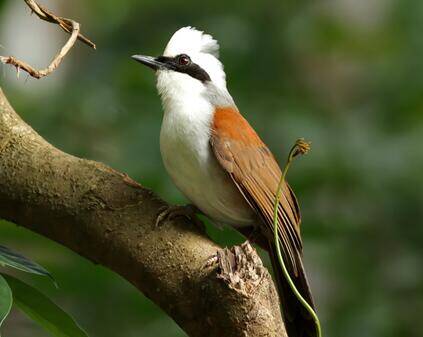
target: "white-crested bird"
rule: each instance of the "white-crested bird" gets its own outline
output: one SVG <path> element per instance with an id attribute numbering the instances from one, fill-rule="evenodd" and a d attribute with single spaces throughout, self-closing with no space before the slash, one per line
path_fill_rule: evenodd
<path id="1" fill-rule="evenodd" d="M 273 231 L 273 211 L 278 183 L 281 177 L 281 170 L 273 155 L 254 130 L 240 113 L 226 87 L 226 76 L 219 58 L 219 43 L 209 35 L 190 27 L 184 27 L 174 33 L 167 45 L 162 56 L 154 57 L 134 54 L 134 59 L 154 70 L 157 76 L 157 88 L 163 104 L 164 114 L 160 136 L 160 148 L 165 167 L 177 187 L 192 203 L 199 210 L 217 224 L 228 224 L 248 238 L 253 237 L 255 242 L 269 252 L 275 275 L 285 323 L 289 337 L 314 337 L 316 333 L 313 320 L 294 295 L 283 275 L 276 253 Z M 285 182 L 278 209 L 279 225 L 279 240 L 285 264 L 294 283 L 305 300 L 314 308 L 313 301 L 302 262 L 302 242 L 300 234 L 300 213 L 297 200 L 290 186 Z M 193 214 L 192 207 L 170 209 L 165 215 L 181 213 Z"/>

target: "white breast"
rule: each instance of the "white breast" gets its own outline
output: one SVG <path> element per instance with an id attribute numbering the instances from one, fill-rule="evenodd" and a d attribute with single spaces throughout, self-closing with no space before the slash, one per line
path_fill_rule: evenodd
<path id="1" fill-rule="evenodd" d="M 165 111 L 160 136 L 160 145 L 163 162 L 174 183 L 183 194 L 206 215 L 216 222 L 229 224 L 235 226 L 242 226 L 252 224 L 255 218 L 253 212 L 240 193 L 229 176 L 220 166 L 212 152 L 210 144 L 210 127 L 214 110 L 211 104 L 199 95 L 190 95 L 190 97 L 181 97 L 181 91 L 177 97 L 162 97 Z"/>

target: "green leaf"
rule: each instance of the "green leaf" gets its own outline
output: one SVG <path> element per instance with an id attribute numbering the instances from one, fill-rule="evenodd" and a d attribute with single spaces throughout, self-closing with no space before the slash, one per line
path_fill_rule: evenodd
<path id="1" fill-rule="evenodd" d="M 7 282 L 4 277 L 0 274 L 0 327 L 10 312 L 12 305 L 13 301 L 12 292 Z"/>
<path id="2" fill-rule="evenodd" d="M 17 279 L 8 275 L 4 275 L 9 285 L 13 292 L 14 302 L 18 308 L 33 320 L 54 336 L 59 337 L 88 337 L 87 333 L 76 323 L 72 317 L 65 312 L 39 291 Z"/>
<path id="3" fill-rule="evenodd" d="M 28 259 L 22 255 L 4 246 L 0 245 L 0 265 L 10 267 L 26 272 L 39 275 L 48 276 L 55 284 L 57 286 L 55 281 L 51 274 L 44 268 L 38 264 Z"/>

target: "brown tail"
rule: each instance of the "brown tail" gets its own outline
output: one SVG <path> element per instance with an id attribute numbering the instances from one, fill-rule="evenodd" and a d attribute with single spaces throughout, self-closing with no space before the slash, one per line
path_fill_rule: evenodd
<path id="1" fill-rule="evenodd" d="M 268 251 L 270 256 L 275 277 L 281 304 L 285 326 L 289 337 L 317 337 L 316 327 L 313 319 L 303 306 L 295 296 L 284 276 L 283 271 L 278 259 L 276 248 L 273 242 L 269 241 L 269 247 Z M 298 272 L 298 276 L 290 275 L 297 289 L 314 310 L 314 304 L 302 262 L 300 256 L 297 260 Z"/>

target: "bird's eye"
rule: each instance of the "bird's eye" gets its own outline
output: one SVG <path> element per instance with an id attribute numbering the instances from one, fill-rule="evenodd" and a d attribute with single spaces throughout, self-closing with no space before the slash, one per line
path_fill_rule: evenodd
<path id="1" fill-rule="evenodd" d="M 184 54 L 183 54 L 179 56 L 178 61 L 179 65 L 185 66 L 190 64 L 191 62 L 191 60 L 189 56 Z"/>

